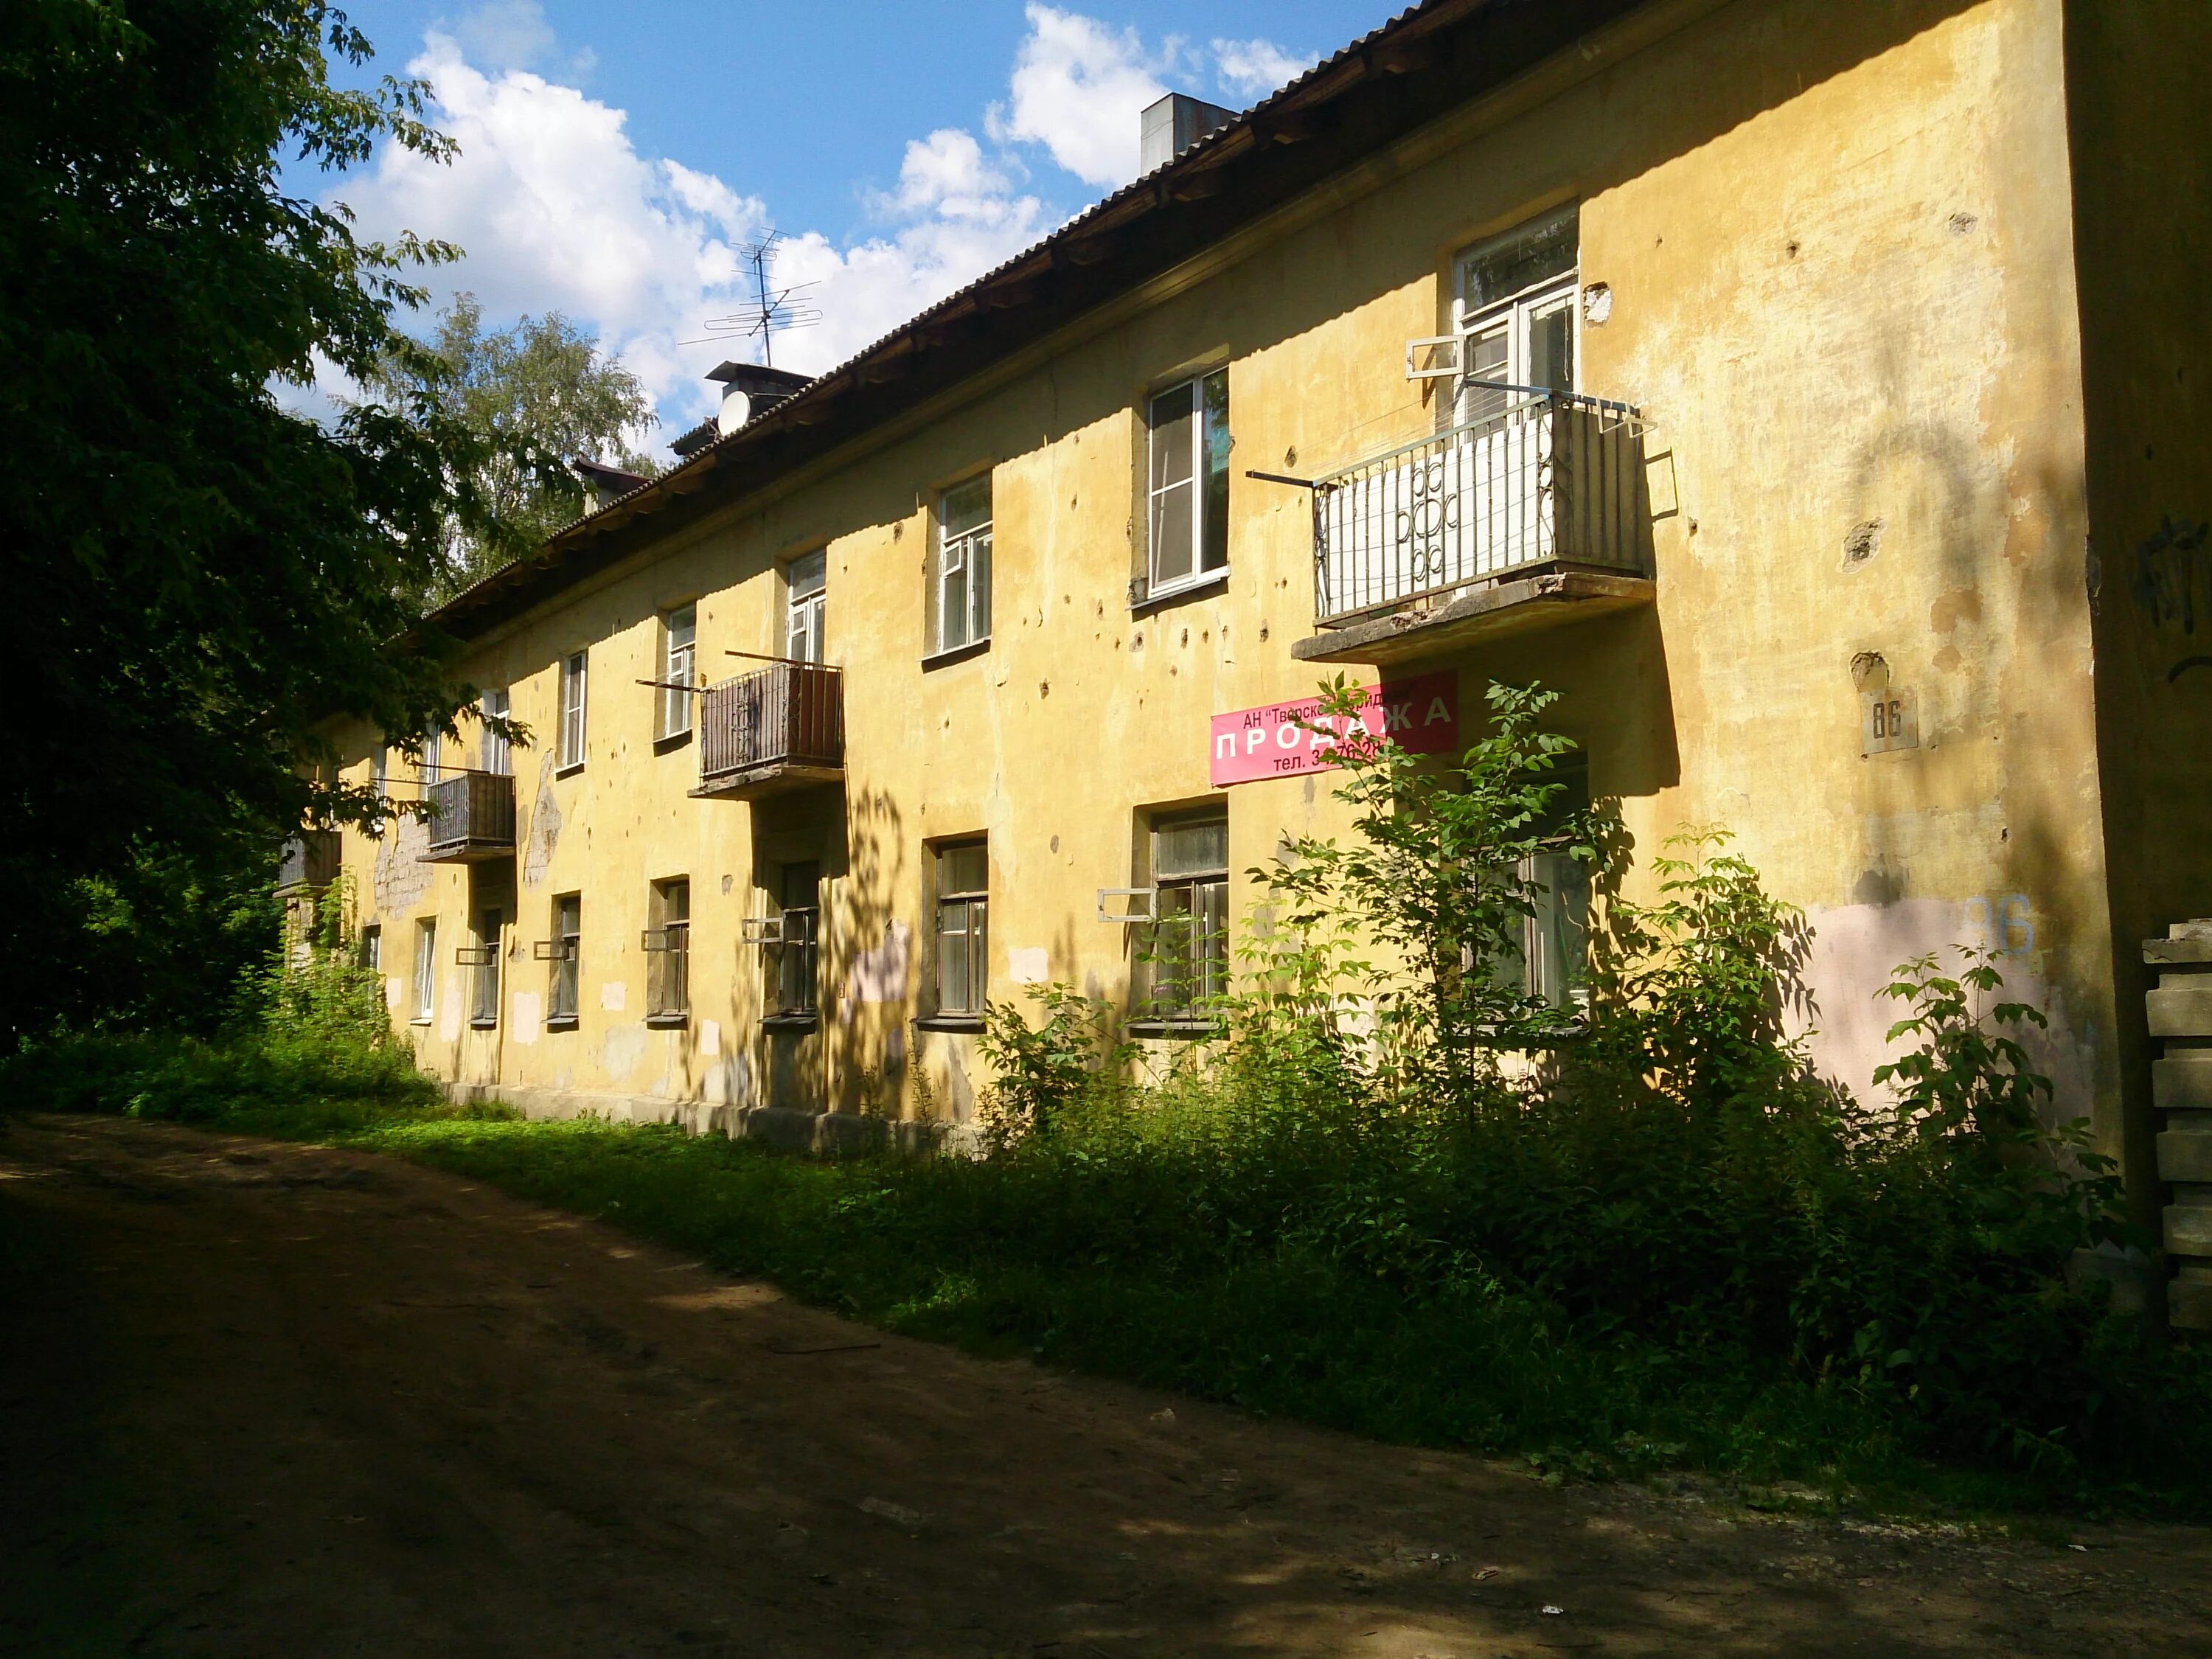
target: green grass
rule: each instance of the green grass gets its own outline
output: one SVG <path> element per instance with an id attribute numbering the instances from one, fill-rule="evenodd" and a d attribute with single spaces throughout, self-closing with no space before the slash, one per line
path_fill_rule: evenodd
<path id="1" fill-rule="evenodd" d="M 1688 1353 L 1594 1336 L 1534 1297 L 1492 1285 L 1434 1292 L 1394 1285 L 1308 1252 L 1109 1248 L 1082 1260 L 1083 1226 L 1037 1213 L 1050 1188 L 1018 1167 L 886 1157 L 817 1162 L 725 1139 L 593 1121 L 535 1122 L 425 1105 L 325 1098 L 293 1104 L 246 1103 L 206 1127 L 370 1149 L 483 1182 L 516 1196 L 594 1218 L 878 1327 L 994 1356 L 1018 1355 L 1388 1440 L 1521 1457 L 1552 1480 L 1703 1472 L 1761 1506 L 1936 1516 L 2048 1529 L 2051 1515 L 2091 1511 L 2203 1512 L 2194 1492 L 2108 1481 L 2059 1485 L 2017 1471 L 1923 1456 L 1889 1414 L 1853 1393 L 1759 1374 L 1731 1352 Z"/>

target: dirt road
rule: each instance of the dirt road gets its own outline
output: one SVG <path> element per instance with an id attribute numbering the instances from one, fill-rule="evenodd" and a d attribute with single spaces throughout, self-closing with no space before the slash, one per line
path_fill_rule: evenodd
<path id="1" fill-rule="evenodd" d="M 1365 1659 L 1492 1659 L 1518 1654 L 2193 1654 L 2212 1652 L 2212 1537 L 2202 1529 L 2087 1528 L 2069 1545 L 1981 1544 L 1819 1522 L 1773 1521 L 1634 1488 L 1553 1489 L 1480 1460 L 1390 1448 L 880 1335 L 568 1218 L 397 1161 L 115 1121 L 0 1118 L 0 1650 L 9 1654 L 971 1656 L 1346 1655 Z"/>

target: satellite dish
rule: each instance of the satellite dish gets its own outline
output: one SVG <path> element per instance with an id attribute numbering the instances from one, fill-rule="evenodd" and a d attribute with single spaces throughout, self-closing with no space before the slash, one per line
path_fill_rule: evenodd
<path id="1" fill-rule="evenodd" d="M 752 400 L 749 394 L 734 387 L 726 387 L 720 406 L 716 420 L 718 435 L 726 436 L 744 424 L 750 416 Z"/>

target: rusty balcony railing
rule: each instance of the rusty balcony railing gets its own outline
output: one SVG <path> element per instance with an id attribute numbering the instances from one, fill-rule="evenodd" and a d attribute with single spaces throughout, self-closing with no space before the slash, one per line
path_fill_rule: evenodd
<path id="1" fill-rule="evenodd" d="M 514 850 L 516 818 L 514 779 L 506 774 L 472 770 L 451 772 L 426 785 L 425 798 L 428 804 L 428 849 L 419 858 L 422 862 L 465 863 L 511 855 Z"/>
<path id="2" fill-rule="evenodd" d="M 708 687 L 703 694 L 700 724 L 701 774 L 696 796 L 724 799 L 753 799 L 842 779 L 844 732 L 841 670 L 823 665 L 778 660 L 763 669 Z"/>
<path id="3" fill-rule="evenodd" d="M 1533 567 L 1565 564 L 1645 574 L 1641 420 L 1628 405 L 1566 393 L 1534 391 L 1496 414 L 1400 447 L 1315 481 L 1316 621 L 1332 627 L 1413 600 Z"/>

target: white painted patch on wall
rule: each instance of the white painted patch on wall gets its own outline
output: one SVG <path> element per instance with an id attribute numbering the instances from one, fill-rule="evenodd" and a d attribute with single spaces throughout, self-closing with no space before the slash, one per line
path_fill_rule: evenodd
<path id="1" fill-rule="evenodd" d="M 611 1080 L 626 1080 L 645 1056 L 651 1033 L 641 1024 L 623 1024 L 609 1027 L 601 1043 L 601 1062 L 604 1071 Z"/>
<path id="2" fill-rule="evenodd" d="M 625 981 L 607 981 L 601 984 L 599 999 L 602 1010 L 607 1012 L 623 1012 L 626 1007 L 627 986 Z"/>
<path id="3" fill-rule="evenodd" d="M 2023 1001 L 2043 1010 L 2051 1020 L 2047 1030 L 2026 1029 L 2017 1033 L 2034 1066 L 2054 1081 L 2051 1113 L 2058 1121 L 2088 1115 L 2094 1104 L 2094 1044 L 2075 1031 L 2061 990 L 2051 984 L 2039 968 L 2035 915 L 2026 895 L 1960 900 L 1922 898 L 1849 905 L 1808 913 L 1814 936 L 1804 973 L 1814 1008 L 1793 1015 L 1793 1028 L 1814 1031 L 1808 1049 L 1816 1068 L 1866 1101 L 1879 1099 L 1872 1073 L 1901 1052 L 1887 1041 L 1887 1030 L 1905 1012 L 1904 1004 L 1880 994 L 1901 963 L 1934 953 L 1945 972 L 1956 971 L 1961 945 L 2005 951 L 1996 964 L 2006 981 L 1996 1000 Z"/>
<path id="4" fill-rule="evenodd" d="M 391 976 L 385 979 L 384 992 L 386 1003 L 388 1010 L 396 1012 L 403 1006 L 405 994 L 405 982 L 401 977 Z"/>
<path id="5" fill-rule="evenodd" d="M 523 1047 L 535 1044 L 540 1033 L 542 1020 L 542 1005 L 538 993 L 518 992 L 512 996 L 509 1030 L 514 1041 Z"/>
<path id="6" fill-rule="evenodd" d="M 1012 983 L 1023 985 L 1048 983 L 1049 976 L 1049 958 L 1046 947 L 1016 947 L 1008 950 L 1009 975 Z"/>
<path id="7" fill-rule="evenodd" d="M 848 975 L 847 995 L 857 1002 L 878 1004 L 902 1001 L 906 994 L 911 930 L 904 921 L 895 919 L 886 922 L 884 942 L 876 948 L 857 953 Z"/>
<path id="8" fill-rule="evenodd" d="M 699 1052 L 702 1057 L 717 1057 L 721 1052 L 721 1034 L 719 1022 L 712 1019 L 702 1019 L 699 1028 Z"/>
<path id="9" fill-rule="evenodd" d="M 443 1041 L 453 1042 L 459 1038 L 462 1023 L 464 1000 L 461 988 L 456 977 L 449 976 L 446 981 L 437 1033 Z"/>

